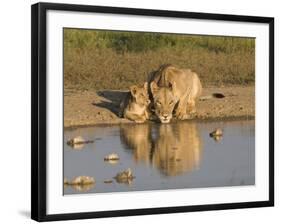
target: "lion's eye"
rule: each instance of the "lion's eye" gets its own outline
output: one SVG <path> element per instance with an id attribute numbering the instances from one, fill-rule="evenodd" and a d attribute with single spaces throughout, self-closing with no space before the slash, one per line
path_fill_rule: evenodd
<path id="1" fill-rule="evenodd" d="M 156 104 L 161 105 L 161 102 L 157 101 Z"/>
<path id="2" fill-rule="evenodd" d="M 173 101 L 170 101 L 169 105 L 172 105 L 173 103 Z"/>

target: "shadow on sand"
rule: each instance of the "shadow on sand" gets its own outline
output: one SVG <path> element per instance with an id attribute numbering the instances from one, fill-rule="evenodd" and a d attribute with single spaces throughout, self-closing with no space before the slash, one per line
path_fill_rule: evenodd
<path id="1" fill-rule="evenodd" d="M 127 92 L 125 91 L 124 91 L 104 90 L 102 91 L 98 91 L 97 94 L 104 99 L 100 100 L 102 101 L 98 103 L 93 102 L 92 104 L 99 107 L 107 109 L 113 113 L 117 116 L 118 116 L 120 105 L 120 104 L 122 100 L 126 96 Z"/>

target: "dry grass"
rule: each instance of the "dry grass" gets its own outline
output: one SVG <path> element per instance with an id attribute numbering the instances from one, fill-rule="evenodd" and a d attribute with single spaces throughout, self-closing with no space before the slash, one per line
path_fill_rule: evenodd
<path id="1" fill-rule="evenodd" d="M 125 45 L 127 47 L 120 50 L 114 41 L 103 33 L 102 38 L 97 35 L 98 31 L 87 31 L 66 29 L 64 43 L 64 84 L 67 89 L 91 90 L 110 89 L 127 89 L 130 85 L 144 82 L 150 72 L 158 68 L 160 64 L 170 63 L 183 68 L 190 68 L 198 73 L 204 86 L 239 85 L 246 85 L 253 84 L 255 79 L 255 62 L 254 39 L 245 38 L 194 36 L 188 36 L 168 35 L 172 37 L 159 42 L 159 47 L 155 42 L 155 37 L 152 41 L 148 36 L 145 41 L 141 43 L 144 48 L 132 48 L 137 44 L 134 42 L 119 43 L 121 47 Z M 133 33 L 127 39 L 134 38 Z M 148 49 L 144 46 L 154 46 Z"/>

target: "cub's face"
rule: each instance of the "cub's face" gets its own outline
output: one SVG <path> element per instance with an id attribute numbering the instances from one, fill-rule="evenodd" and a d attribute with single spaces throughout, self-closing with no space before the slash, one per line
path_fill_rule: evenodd
<path id="1" fill-rule="evenodd" d="M 146 81 L 144 84 L 145 85 L 139 86 L 134 85 L 130 87 L 130 91 L 134 99 L 134 100 L 138 105 L 143 106 L 148 106 L 150 102 L 148 92 L 148 85 Z"/>
<path id="2" fill-rule="evenodd" d="M 155 110 L 156 115 L 162 123 L 169 123 L 172 117 L 173 111 L 175 106 L 177 102 L 177 100 L 173 93 L 172 88 L 166 87 L 158 87 L 156 83 L 152 81 L 151 85 L 151 89 L 153 97 L 153 102 Z"/>

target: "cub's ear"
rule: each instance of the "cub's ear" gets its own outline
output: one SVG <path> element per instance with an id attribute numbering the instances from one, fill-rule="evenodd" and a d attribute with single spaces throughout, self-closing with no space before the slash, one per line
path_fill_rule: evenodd
<path id="1" fill-rule="evenodd" d="M 130 91 L 133 96 L 135 96 L 135 95 L 137 92 L 138 87 L 135 85 L 134 85 L 130 87 Z"/>
<path id="2" fill-rule="evenodd" d="M 145 90 L 148 90 L 148 82 L 145 82 L 144 85 Z"/>
<path id="3" fill-rule="evenodd" d="M 153 80 L 150 85 L 151 91 L 153 95 L 157 92 L 159 88 L 157 84 L 156 84 Z"/>

